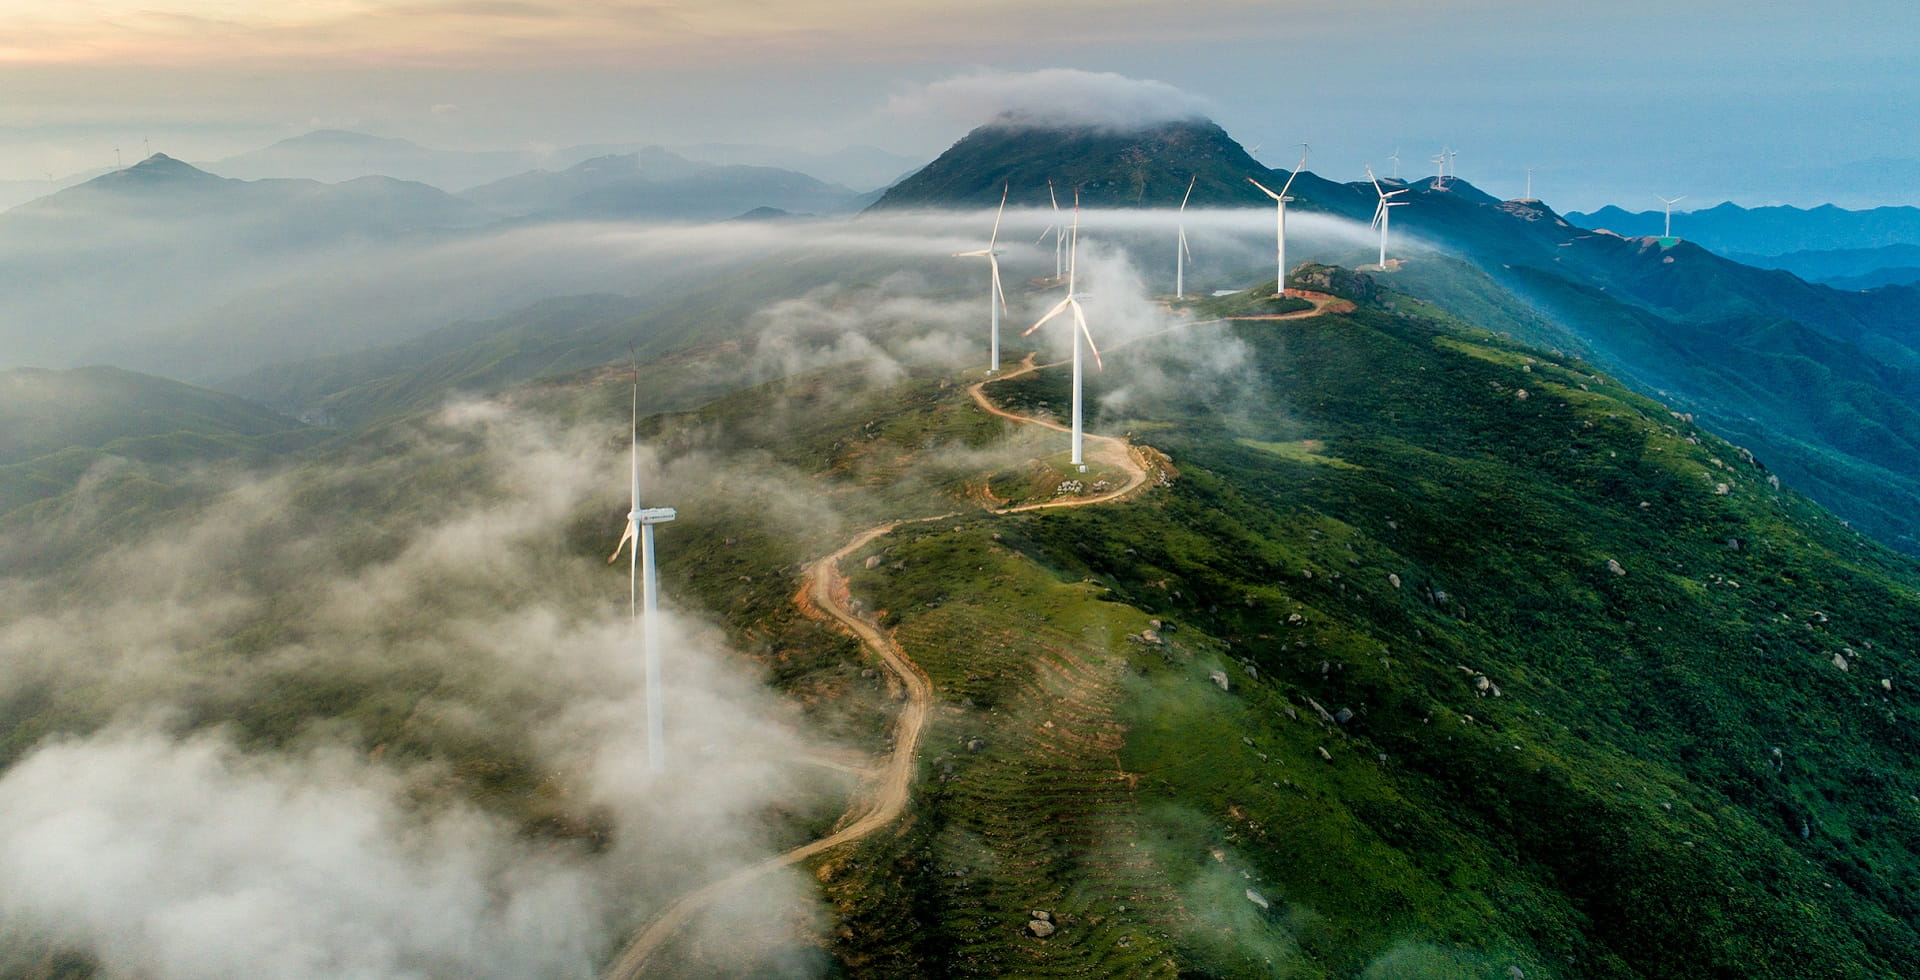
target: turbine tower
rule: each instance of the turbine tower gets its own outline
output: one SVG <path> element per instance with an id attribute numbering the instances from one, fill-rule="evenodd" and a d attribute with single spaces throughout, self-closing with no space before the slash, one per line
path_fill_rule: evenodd
<path id="1" fill-rule="evenodd" d="M 1179 209 L 1180 215 L 1176 248 L 1176 279 L 1175 300 L 1184 299 L 1184 262 L 1192 257 L 1184 229 L 1184 213 L 1197 179 L 1197 173 L 1190 178 L 1190 183 Z"/>
<path id="2" fill-rule="evenodd" d="M 631 505 L 624 534 L 607 562 L 612 565 L 629 541 L 633 542 L 630 557 L 630 587 L 633 618 L 641 633 L 645 675 L 647 739 L 649 767 L 655 774 L 665 770 L 664 705 L 661 659 L 657 630 L 658 615 L 657 578 L 654 551 L 654 525 L 673 521 L 678 514 L 671 508 L 641 508 L 637 429 L 638 374 L 636 366 L 630 427 Z"/>
<path id="3" fill-rule="evenodd" d="M 999 367 L 999 336 L 1000 316 L 1005 307 L 1004 294 L 997 259 L 997 234 L 1011 184 L 1003 184 L 1003 196 L 999 206 L 988 247 L 983 250 L 955 253 L 953 257 L 984 257 L 989 261 L 991 271 L 989 304 L 991 329 L 990 338 L 990 372 L 997 372 Z"/>
<path id="4" fill-rule="evenodd" d="M 1286 192 L 1304 167 L 1306 159 L 1305 145 L 1303 142 L 1303 156 L 1290 175 L 1280 192 L 1275 192 L 1249 177 L 1248 181 L 1276 201 L 1276 254 L 1277 276 L 1276 297 L 1286 297 L 1285 277 L 1285 238 L 1284 227 L 1285 205 L 1293 199 Z"/>
<path id="5" fill-rule="evenodd" d="M 1671 199 L 1667 199 L 1656 194 L 1656 198 L 1662 201 L 1665 206 L 1665 229 L 1663 237 L 1671 238 L 1671 211 L 1672 205 L 1686 199 L 1684 195 Z"/>
<path id="6" fill-rule="evenodd" d="M 1071 312 L 1073 321 L 1072 390 L 1071 464 L 1084 473 L 1085 469 L 1082 450 L 1083 434 L 1083 375 L 1080 340 L 1084 337 L 1099 369 L 1105 369 L 1089 329 L 1076 291 L 1078 195 L 1077 189 L 1075 193 L 1073 222 L 1069 246 L 1067 270 L 1069 294 L 1022 335 L 1030 335 L 1063 312 Z"/>
<path id="7" fill-rule="evenodd" d="M 1390 198 L 1407 193 L 1408 187 L 1389 192 L 1384 191 L 1368 166 L 1367 174 L 1379 198 L 1372 224 L 1380 231 L 1379 264 L 1382 270 L 1386 270 L 1386 249 L 1390 220 L 1390 208 L 1396 206 L 1404 206 L 1408 201 L 1391 201 Z"/>

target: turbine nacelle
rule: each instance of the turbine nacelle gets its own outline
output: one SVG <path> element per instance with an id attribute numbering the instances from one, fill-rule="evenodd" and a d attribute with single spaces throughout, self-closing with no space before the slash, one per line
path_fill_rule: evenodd
<path id="1" fill-rule="evenodd" d="M 677 517 L 677 512 L 675 508 L 653 507 L 630 511 L 628 517 L 629 521 L 643 525 L 656 525 L 674 521 Z"/>

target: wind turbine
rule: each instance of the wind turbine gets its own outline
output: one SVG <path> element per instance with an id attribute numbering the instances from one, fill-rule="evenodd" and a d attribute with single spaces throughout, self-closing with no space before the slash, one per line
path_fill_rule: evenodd
<path id="1" fill-rule="evenodd" d="M 1197 173 L 1190 178 L 1190 183 L 1179 209 L 1180 215 L 1176 251 L 1176 283 L 1175 300 L 1184 298 L 1184 262 L 1192 256 L 1184 230 L 1184 213 L 1197 179 Z"/>
<path id="2" fill-rule="evenodd" d="M 1662 200 L 1665 207 L 1665 230 L 1663 237 L 1671 238 L 1671 211 L 1672 205 L 1680 201 L 1685 200 L 1685 195 L 1669 200 L 1656 194 L 1656 198 Z"/>
<path id="3" fill-rule="evenodd" d="M 1397 181 L 1399 179 L 1398 172 L 1400 161 L 1398 153 L 1398 148 L 1397 146 L 1389 158 L 1393 164 L 1392 178 Z"/>
<path id="4" fill-rule="evenodd" d="M 1380 231 L 1379 264 L 1382 270 L 1386 270 L 1386 249 L 1390 220 L 1390 207 L 1403 206 L 1409 202 L 1389 200 L 1391 198 L 1408 192 L 1408 187 L 1389 192 L 1384 191 L 1368 166 L 1367 174 L 1379 198 L 1372 224 Z"/>
<path id="5" fill-rule="evenodd" d="M 954 257 L 984 257 L 990 262 L 991 274 L 989 303 L 991 323 L 990 346 L 990 372 L 997 372 L 999 365 L 999 329 L 1001 312 L 1005 309 L 1004 294 L 997 259 L 997 233 L 1011 184 L 1003 184 L 1003 194 L 988 247 L 983 250 L 955 253 Z"/>
<path id="6" fill-rule="evenodd" d="M 1275 192 L 1249 177 L 1248 181 L 1276 201 L 1276 250 L 1277 284 L 1276 296 L 1286 297 L 1285 277 L 1284 245 L 1285 241 L 1284 228 L 1285 204 L 1293 200 L 1286 192 L 1304 167 L 1306 159 L 1304 142 L 1303 155 L 1300 162 L 1292 172 L 1279 193 Z"/>
<path id="7" fill-rule="evenodd" d="M 1534 171 L 1534 168 L 1526 168 L 1526 191 L 1524 200 L 1529 201 L 1535 200 L 1531 190 L 1531 182 Z"/>
<path id="8" fill-rule="evenodd" d="M 641 632 L 646 685 L 647 744 L 650 770 L 661 773 L 665 767 L 663 682 L 657 628 L 658 615 L 657 576 L 654 554 L 654 525 L 673 521 L 678 516 L 674 508 L 641 508 L 637 429 L 638 374 L 636 365 L 630 430 L 631 504 L 624 533 L 607 563 L 612 564 L 629 541 L 633 542 L 630 557 L 630 587 L 633 619 Z"/>
<path id="9" fill-rule="evenodd" d="M 1053 184 L 1050 179 L 1048 182 L 1050 201 L 1054 217 L 1053 223 L 1048 226 L 1036 240 L 1036 244 L 1044 240 L 1050 232 L 1055 238 L 1056 271 L 1054 278 L 1056 282 L 1063 276 L 1063 255 L 1062 244 L 1063 228 Z"/>
<path id="10" fill-rule="evenodd" d="M 1085 472 L 1082 449 L 1083 435 L 1082 408 L 1083 376 L 1080 339 L 1084 337 L 1099 370 L 1105 369 L 1089 329 L 1076 291 L 1078 192 L 1076 188 L 1067 269 L 1069 294 L 1022 335 L 1030 335 L 1063 312 L 1071 312 L 1073 320 L 1071 464 Z"/>

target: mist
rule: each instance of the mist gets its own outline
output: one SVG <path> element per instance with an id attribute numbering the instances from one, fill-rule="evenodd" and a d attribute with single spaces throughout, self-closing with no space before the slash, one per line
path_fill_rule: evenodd
<path id="1" fill-rule="evenodd" d="M 333 466 L 238 479 L 198 513 L 83 563 L 77 578 L 0 581 L 0 690 L 38 744 L 13 743 L 0 788 L 0 938 L 0 968 L 18 971 L 66 950 L 87 953 L 111 973 L 161 976 L 591 976 L 617 938 L 668 900 L 727 870 L 777 853 L 794 817 L 831 819 L 853 787 L 850 775 L 809 760 L 845 758 L 845 748 L 819 737 L 697 610 L 668 605 L 666 637 L 669 773 L 647 772 L 641 675 L 622 573 L 556 535 L 587 514 L 606 526 L 596 553 L 616 539 L 625 448 L 594 429 L 565 429 L 494 403 L 462 403 L 414 425 L 395 443 Z M 694 498 L 739 475 L 724 466 L 661 465 L 649 452 L 643 477 L 662 497 Z M 819 914 L 802 877 L 767 874 L 743 900 L 783 921 Z M 755 512 L 767 528 L 834 523 L 819 499 L 786 487 L 787 504 Z M 789 942 L 735 965 L 743 971 L 814 969 Z M 370 500 L 364 494 L 397 484 L 409 489 Z M 662 548 L 689 545 L 668 526 Z"/>

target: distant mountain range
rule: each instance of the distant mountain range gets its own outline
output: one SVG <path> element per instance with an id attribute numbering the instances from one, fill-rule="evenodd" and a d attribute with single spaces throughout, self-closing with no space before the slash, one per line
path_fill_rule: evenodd
<path id="1" fill-rule="evenodd" d="M 455 193 L 531 171 L 562 171 L 599 157 L 638 154 L 644 157 L 671 152 L 659 146 L 639 143 L 593 144 L 543 149 L 471 151 L 431 149 L 408 140 L 328 129 L 289 138 L 260 149 L 201 164 L 203 168 L 220 175 L 251 180 L 296 176 L 335 183 L 373 174 L 423 182 Z M 830 153 L 814 153 L 764 145 L 705 143 L 681 148 L 681 159 L 722 166 L 751 166 L 800 171 L 826 183 L 843 183 L 859 190 L 878 189 L 923 162 L 870 147 L 853 147 Z"/>
<path id="2" fill-rule="evenodd" d="M 874 198 L 791 171 L 767 167 L 697 163 L 655 146 L 632 153 L 595 157 L 558 173 L 537 169 L 463 192 L 461 198 L 505 216 L 556 219 L 640 219 L 705 221 L 731 218 L 756 208 L 771 207 L 789 212 L 829 214 L 857 211 Z"/>
<path id="3" fill-rule="evenodd" d="M 312 269 L 325 256 L 357 252 L 382 243 L 431 241 L 477 229 L 498 220 L 494 214 L 427 185 L 384 177 L 366 177 L 338 184 L 288 179 L 245 181 L 218 177 L 157 153 L 143 162 L 0 213 L 0 289 L 9 299 L 0 310 L 0 366 L 65 366 L 88 352 L 107 353 L 126 340 L 225 301 L 274 278 Z"/>
<path id="4" fill-rule="evenodd" d="M 614 282 L 576 261 L 514 262 L 514 253 L 539 244 L 520 241 L 499 249 L 487 244 L 540 223 L 564 221 L 718 221 L 771 209 L 792 214 L 847 213 L 871 204 L 873 197 L 782 169 L 696 162 L 657 147 L 587 160 L 561 172 L 533 170 L 453 196 L 425 183 L 378 176 L 328 183 L 304 178 L 223 178 L 162 154 L 0 213 L 0 366 L 62 367 L 99 360 L 205 381 L 273 363 L 394 343 L 461 319 L 496 316 L 547 296 L 606 288 Z M 476 263 L 500 263 L 503 273 L 453 291 L 432 285 L 451 275 L 471 275 Z"/>
<path id="5" fill-rule="evenodd" d="M 1778 256 L 1794 252 L 1870 249 L 1899 244 L 1920 245 L 1920 207 L 1885 207 L 1856 211 L 1825 205 L 1810 209 L 1785 206 L 1746 208 L 1724 202 L 1712 208 L 1674 213 L 1672 226 L 1676 235 L 1723 254 Z M 1649 236 L 1662 234 L 1665 213 L 1655 210 L 1632 213 L 1611 205 L 1592 213 L 1569 212 L 1568 220 L 1583 227 L 1607 229 L 1626 236 Z"/>

